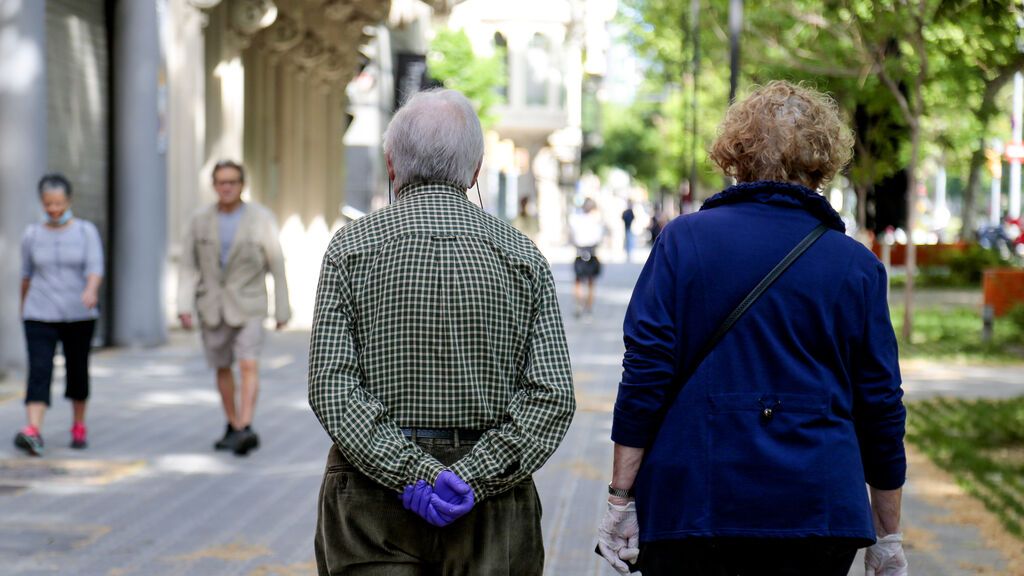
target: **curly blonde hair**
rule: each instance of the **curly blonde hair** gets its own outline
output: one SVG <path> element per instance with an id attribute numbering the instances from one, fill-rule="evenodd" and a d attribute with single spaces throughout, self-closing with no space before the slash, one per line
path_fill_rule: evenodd
<path id="1" fill-rule="evenodd" d="M 740 182 L 764 180 L 798 183 L 815 190 L 833 178 L 852 158 L 853 134 L 841 119 L 836 102 L 829 96 L 801 84 L 794 84 L 784 81 L 773 81 L 756 88 L 747 98 L 730 106 L 709 154 L 711 159 L 728 175 Z"/>

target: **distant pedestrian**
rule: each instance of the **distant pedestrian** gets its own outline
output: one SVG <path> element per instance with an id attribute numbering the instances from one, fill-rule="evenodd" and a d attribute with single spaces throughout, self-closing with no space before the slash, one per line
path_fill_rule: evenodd
<path id="1" fill-rule="evenodd" d="M 635 219 L 635 215 L 633 209 L 633 204 L 632 200 L 627 200 L 626 208 L 623 212 L 621 217 L 624 225 L 624 248 L 627 262 L 631 261 L 631 253 L 633 249 L 634 241 L 634 236 L 632 232 L 632 225 Z"/>
<path id="2" fill-rule="evenodd" d="M 216 370 L 216 381 L 227 421 L 224 436 L 213 445 L 218 450 L 231 450 L 237 455 L 244 455 L 259 446 L 259 437 L 252 427 L 259 386 L 259 358 L 264 339 L 263 323 L 268 313 L 267 272 L 274 278 L 276 328 L 281 330 L 290 319 L 289 297 L 283 257 L 275 219 L 267 209 L 253 202 L 244 202 L 241 197 L 245 180 L 243 167 L 231 161 L 221 161 L 213 168 L 212 183 L 219 199 L 216 203 L 199 211 L 189 223 L 183 243 L 182 259 L 179 271 L 178 308 L 180 322 L 185 329 L 193 328 L 193 306 L 198 314 L 202 341 L 208 365 Z M 238 359 L 241 382 L 240 399 L 236 401 L 236 391 L 233 366 Z"/>
<path id="3" fill-rule="evenodd" d="M 51 402 L 51 383 L 57 342 L 61 343 L 65 360 L 66 376 L 65 397 L 72 401 L 73 418 L 70 447 L 77 449 L 87 448 L 86 405 L 90 390 L 89 363 L 92 339 L 99 312 L 99 290 L 104 274 L 103 249 L 98 231 L 92 223 L 74 216 L 71 209 L 72 185 L 63 175 L 54 173 L 43 176 L 38 185 L 38 194 L 46 216 L 44 222 L 28 226 L 22 241 L 21 316 L 23 320 L 29 360 L 27 391 L 25 399 L 27 424 L 15 437 L 15 445 L 31 455 L 43 456 L 44 444 L 41 432 L 45 413 Z"/>
<path id="4" fill-rule="evenodd" d="M 575 317 L 591 316 L 595 297 L 595 282 L 602 269 L 602 264 L 597 255 L 597 250 L 605 235 L 605 224 L 593 198 L 586 198 L 580 209 L 569 217 L 569 230 L 571 243 L 577 249 L 574 264 L 575 281 L 574 285 L 575 307 Z"/>
<path id="5" fill-rule="evenodd" d="M 539 224 L 537 216 L 530 208 L 530 201 L 528 197 L 522 197 L 519 201 L 519 207 L 517 215 L 512 221 L 512 225 L 532 240 L 536 241 L 539 231 Z"/>
<path id="6" fill-rule="evenodd" d="M 893 576 L 908 574 L 899 531 L 901 491 L 907 469 L 903 441 L 905 421 L 897 348 L 886 299 L 887 281 L 884 267 L 865 247 L 845 235 L 842 220 L 818 190 L 851 159 L 853 138 L 830 97 L 788 82 L 771 82 L 729 108 L 710 158 L 738 183 L 706 201 L 699 212 L 675 219 L 662 231 L 635 287 L 624 323 L 625 354 L 611 432 L 615 447 L 608 510 L 599 530 L 599 551 L 619 571 L 626 574 L 626 561 L 637 561 L 644 575 L 846 576 L 858 548 L 866 547 L 867 574 Z M 758 298 L 751 290 L 790 253 L 796 258 Z M 755 299 L 745 314 L 733 316 L 748 293 Z"/>
<path id="7" fill-rule="evenodd" d="M 653 246 L 665 225 L 667 221 L 667 218 L 661 204 L 655 204 L 654 209 L 649 221 L 648 228 L 647 227 L 649 244 Z"/>
<path id="8" fill-rule="evenodd" d="M 309 402 L 332 441 L 319 499 L 315 551 L 319 574 L 417 574 L 542 575 L 544 561 L 540 503 L 532 475 L 558 447 L 571 421 L 575 405 L 570 364 L 552 274 L 545 258 L 525 235 L 471 203 L 465 194 L 478 177 L 485 146 L 480 124 L 469 100 L 454 90 L 433 90 L 415 94 L 394 116 L 384 136 L 385 160 L 398 199 L 391 205 L 347 225 L 334 236 L 324 257 L 315 306 L 309 361 Z"/>

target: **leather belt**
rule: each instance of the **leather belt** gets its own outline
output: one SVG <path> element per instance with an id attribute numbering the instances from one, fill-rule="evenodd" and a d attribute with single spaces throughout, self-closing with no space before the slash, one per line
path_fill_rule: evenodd
<path id="1" fill-rule="evenodd" d="M 412 428 L 401 428 L 401 432 L 408 438 L 455 440 L 473 442 L 478 441 L 486 431 L 477 429 L 450 429 Z"/>

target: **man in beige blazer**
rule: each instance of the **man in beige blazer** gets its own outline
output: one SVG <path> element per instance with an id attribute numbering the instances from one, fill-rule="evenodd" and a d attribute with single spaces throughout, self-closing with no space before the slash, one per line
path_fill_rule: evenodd
<path id="1" fill-rule="evenodd" d="M 275 290 L 275 313 L 277 329 L 282 329 L 291 317 L 284 263 L 274 217 L 267 209 L 255 203 L 242 201 L 241 195 L 244 185 L 244 167 L 230 160 L 216 163 L 212 176 L 218 202 L 199 211 L 192 219 L 186 231 L 179 274 L 178 310 L 182 328 L 191 329 L 194 324 L 192 314 L 193 305 L 198 315 L 205 355 L 210 366 L 216 370 L 216 379 L 227 421 L 225 435 L 213 445 L 219 450 L 232 450 L 237 455 L 244 455 L 259 446 L 259 437 L 251 428 L 259 385 L 258 360 L 264 337 L 263 323 L 268 311 L 268 297 L 265 279 L 267 271 L 273 275 Z M 236 403 L 232 364 L 238 359 L 241 376 L 240 405 Z"/>

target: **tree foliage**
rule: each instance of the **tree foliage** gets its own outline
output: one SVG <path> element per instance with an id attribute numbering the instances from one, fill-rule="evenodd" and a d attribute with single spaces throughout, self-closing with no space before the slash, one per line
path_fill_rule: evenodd
<path id="1" fill-rule="evenodd" d="M 900 193 L 878 186 L 908 167 L 914 168 L 910 185 L 922 162 L 943 163 L 951 177 L 968 181 L 964 204 L 973 211 L 973 194 L 978 185 L 981 160 L 979 141 L 991 135 L 993 123 L 1003 121 L 1009 102 L 1005 87 L 1014 72 L 1024 69 L 1024 56 L 1018 48 L 1022 36 L 1016 20 L 1020 10 L 1013 0 L 791 0 L 785 3 L 746 3 L 741 41 L 741 83 L 745 86 L 779 78 L 806 82 L 833 95 L 856 131 L 855 158 L 847 174 L 861 201 L 858 219 L 863 226 L 870 216 L 867 200 L 877 194 Z M 657 122 L 648 124 L 661 138 L 658 173 L 667 180 L 689 177 L 688 163 L 681 160 L 690 148 L 703 158 L 727 105 L 728 53 L 728 0 L 701 0 L 700 23 L 701 74 L 693 80 L 689 3 L 681 0 L 623 0 L 621 19 L 634 50 L 649 65 L 649 92 L 665 94 L 649 117 L 674 119 L 665 125 L 687 126 L 693 120 L 687 116 L 695 85 L 698 96 L 698 119 L 702 128 L 695 144 L 683 133 L 659 130 Z M 715 178 L 702 173 L 702 181 L 714 187 Z M 913 136 L 917 135 L 918 153 L 914 154 Z M 622 114 L 623 110 L 607 109 L 608 114 Z M 616 124 L 606 117 L 605 126 Z"/>
<path id="2" fill-rule="evenodd" d="M 428 55 L 428 68 L 430 77 L 447 87 L 462 92 L 474 105 L 485 129 L 494 123 L 495 118 L 491 112 L 491 108 L 503 100 L 499 90 L 506 85 L 505 56 L 500 49 L 488 58 L 475 54 L 468 36 L 461 30 L 442 29 L 435 37 L 431 43 Z"/>

